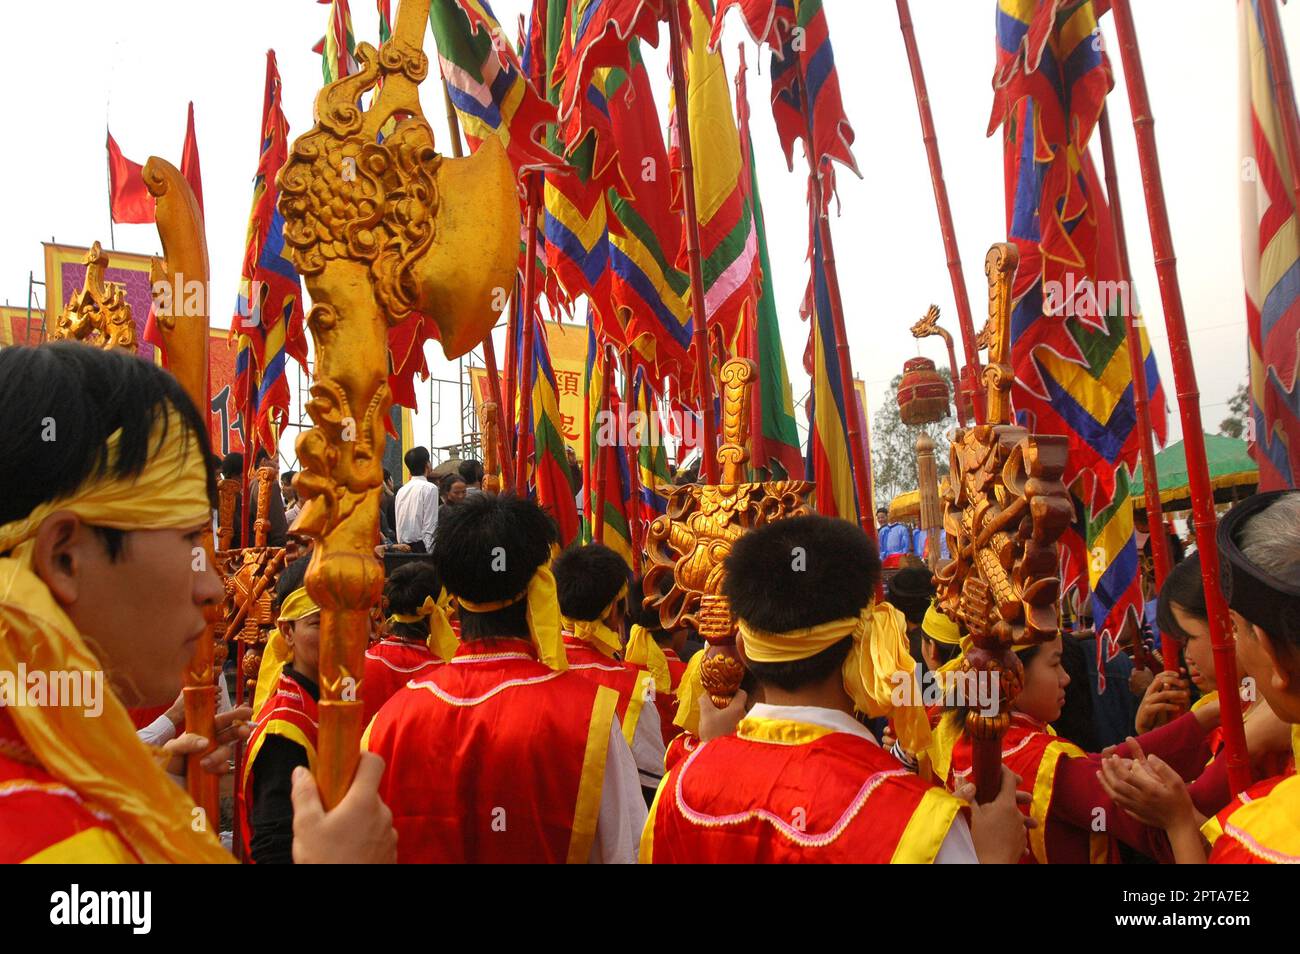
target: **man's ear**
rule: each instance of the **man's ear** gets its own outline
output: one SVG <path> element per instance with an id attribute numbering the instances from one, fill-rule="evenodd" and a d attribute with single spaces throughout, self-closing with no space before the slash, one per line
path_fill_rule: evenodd
<path id="1" fill-rule="evenodd" d="M 70 511 L 57 511 L 44 520 L 38 530 L 34 541 L 33 570 L 46 585 L 57 602 L 64 607 L 75 604 L 80 592 L 80 580 L 86 569 L 87 559 L 86 546 L 102 545 L 93 539 L 94 531 L 82 522 L 76 514 Z"/>
<path id="2" fill-rule="evenodd" d="M 1295 654 L 1285 647 L 1280 646 L 1260 627 L 1252 624 L 1251 629 L 1258 644 L 1269 660 L 1272 670 L 1270 685 L 1281 692 L 1289 692 L 1297 674 L 1290 669 L 1296 662 Z"/>

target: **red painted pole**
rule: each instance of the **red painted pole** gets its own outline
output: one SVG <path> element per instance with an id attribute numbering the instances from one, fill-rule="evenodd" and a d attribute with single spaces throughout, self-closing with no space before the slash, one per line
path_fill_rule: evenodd
<path id="1" fill-rule="evenodd" d="M 1112 9 L 1135 129 L 1158 280 L 1167 328 L 1182 425 L 1191 497 L 1218 686 L 1230 787 L 1235 795 L 1245 789 L 1251 782 L 1239 693 L 1233 627 L 1220 586 L 1213 490 L 1210 486 L 1199 403 L 1199 391 L 1191 355 L 1154 132 L 1154 125 L 1129 0 L 1112 0 Z"/>
<path id="2" fill-rule="evenodd" d="M 608 448 L 597 442 L 595 450 L 597 457 L 595 464 L 595 499 L 593 523 L 593 540 L 603 544 L 604 539 L 605 512 L 607 500 L 607 469 L 609 452 L 614 448 Z M 605 421 L 610 404 L 612 365 L 608 349 L 602 349 L 605 368 L 602 383 L 598 421 Z"/>
<path id="3" fill-rule="evenodd" d="M 912 22 L 908 0 L 896 0 L 900 26 L 909 62 L 935 198 L 963 344 L 967 390 L 971 395 L 973 411 L 977 425 L 985 422 L 984 392 L 977 385 L 980 378 L 981 366 L 969 300 L 964 280 L 951 209 L 945 183 L 926 83 Z M 954 376 L 954 386 L 959 380 Z"/>
<path id="4" fill-rule="evenodd" d="M 519 319 L 523 322 L 522 331 L 519 394 L 518 436 L 515 443 L 516 457 L 515 489 L 521 495 L 527 494 L 527 461 L 529 450 L 522 438 L 532 423 L 532 377 L 536 328 L 535 312 L 536 298 L 536 263 L 538 210 L 541 202 L 541 184 L 538 173 L 528 173 L 525 254 L 522 306 Z"/>
<path id="5" fill-rule="evenodd" d="M 1300 210 L 1300 119 L 1297 115 L 1295 95 L 1275 0 L 1261 0 L 1258 7 L 1271 75 L 1273 80 L 1278 111 L 1280 115 L 1285 148 L 1291 175 L 1291 184 L 1296 207 Z"/>
<path id="6" fill-rule="evenodd" d="M 1126 335 L 1140 445 L 1140 454 L 1148 527 L 1150 533 L 1156 590 L 1161 590 L 1172 566 L 1172 561 L 1160 502 L 1148 386 L 1134 306 L 1135 299 L 1122 211 L 1108 110 L 1103 108 L 1099 125 L 1105 171 L 1106 189 L 1109 202 L 1121 276 L 1128 291 L 1129 313 L 1126 317 Z M 1178 670 L 1179 648 L 1171 634 L 1163 633 L 1161 643 L 1165 671 Z"/>
<path id="7" fill-rule="evenodd" d="M 521 312 L 520 299 L 522 292 L 522 283 L 516 273 L 507 327 L 507 333 L 504 378 L 504 395 L 505 403 L 502 409 L 502 429 L 503 439 L 513 451 L 517 449 L 516 415 L 517 399 L 517 379 L 519 360 L 517 344 L 519 328 L 518 323 Z M 503 481 L 503 485 L 513 485 L 514 473 L 513 466 L 507 479 Z M 502 466 L 504 471 L 507 458 L 502 457 Z"/>
<path id="8" fill-rule="evenodd" d="M 597 355 L 592 355 L 592 365 L 584 382 L 583 404 L 584 416 L 584 439 L 582 451 L 582 470 L 583 536 L 584 542 L 590 542 L 594 538 L 593 509 L 592 503 L 594 487 L 594 472 L 592 468 L 591 450 L 595 437 L 591 408 L 590 387 L 590 374 L 595 371 Z"/>
<path id="9" fill-rule="evenodd" d="M 678 3 L 669 2 L 670 46 L 675 102 L 675 120 L 682 160 L 682 180 L 691 294 L 691 310 L 694 326 L 695 374 L 703 427 L 699 445 L 702 453 L 701 474 L 706 484 L 717 484 L 719 480 L 719 467 L 716 457 L 717 426 L 714 412 L 712 378 L 710 367 L 697 205 L 693 172 L 694 166 L 689 126 L 687 86 L 682 40 L 683 34 Z"/>

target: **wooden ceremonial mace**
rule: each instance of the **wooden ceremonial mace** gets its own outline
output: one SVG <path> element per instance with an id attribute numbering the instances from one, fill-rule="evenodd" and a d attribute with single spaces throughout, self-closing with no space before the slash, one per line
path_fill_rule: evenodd
<path id="1" fill-rule="evenodd" d="M 985 422 L 985 397 L 979 383 L 981 366 L 969 299 L 964 280 L 952 213 L 945 183 L 926 83 L 912 22 L 908 0 L 896 0 L 900 26 L 909 63 L 942 235 L 958 318 L 966 365 L 962 379 L 965 391 L 970 395 L 976 424 Z M 958 420 L 965 426 L 960 394 L 958 389 Z M 960 387 L 958 374 L 954 370 L 953 379 L 955 391 Z M 952 349 L 951 337 L 946 337 L 951 355 Z"/>
<path id="2" fill-rule="evenodd" d="M 717 445 L 717 425 L 713 403 L 713 392 L 702 268 L 702 258 L 694 177 L 694 162 L 689 124 L 689 109 L 681 17 L 677 0 L 668 0 L 670 52 L 675 103 L 675 120 L 682 160 L 682 181 L 684 201 L 684 215 L 689 269 L 695 357 L 695 374 L 702 424 L 702 432 L 699 445 L 702 454 L 701 471 L 702 483 L 718 484 L 719 470 L 716 457 Z"/>
<path id="3" fill-rule="evenodd" d="M 1121 277 L 1128 291 L 1124 298 L 1129 304 L 1129 314 L 1124 316 L 1128 352 L 1139 436 L 1146 508 L 1156 590 L 1161 590 L 1173 565 L 1160 502 L 1148 387 L 1137 322 L 1136 305 L 1126 239 L 1108 111 L 1104 106 L 1099 121 L 1107 192 Z M 1177 671 L 1179 667 L 1179 645 L 1171 633 L 1161 633 L 1161 648 L 1165 671 Z M 1134 642 L 1140 647 L 1140 635 Z"/>
<path id="4" fill-rule="evenodd" d="M 150 280 L 154 290 L 162 283 L 169 290 L 170 306 L 155 300 L 155 317 L 162 339 L 168 369 L 178 380 L 205 421 L 209 405 L 209 264 L 202 212 L 187 181 L 173 165 L 157 157 L 150 157 L 143 170 L 143 180 L 156 201 L 156 220 L 164 255 L 151 261 Z M 203 756 L 215 748 L 216 696 L 213 629 L 224 618 L 221 603 L 205 607 L 206 629 L 197 642 L 184 681 L 185 730 L 209 740 Z M 218 777 L 202 769 L 201 755 L 186 758 L 187 789 L 203 815 L 202 823 L 215 833 L 220 818 Z M 204 567 L 217 570 L 212 534 L 203 533 Z M 187 312 L 190 302 L 185 289 L 196 281 L 202 288 L 197 312 Z"/>
<path id="5" fill-rule="evenodd" d="M 1235 795 L 1245 789 L 1251 781 L 1238 686 L 1233 625 L 1219 583 L 1219 563 L 1213 493 L 1209 478 L 1199 402 L 1199 391 L 1191 355 L 1155 138 L 1154 123 L 1129 0 L 1112 0 L 1111 4 L 1130 103 L 1138 149 L 1158 281 L 1165 316 L 1181 419 L 1191 498 L 1218 686 L 1230 787 Z"/>

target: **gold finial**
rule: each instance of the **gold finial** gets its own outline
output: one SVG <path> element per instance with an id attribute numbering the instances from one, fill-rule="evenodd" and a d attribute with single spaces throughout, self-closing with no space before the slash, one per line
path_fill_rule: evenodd
<path id="1" fill-rule="evenodd" d="M 120 349 L 130 352 L 136 351 L 137 341 L 131 306 L 127 301 L 124 286 L 114 283 L 105 283 L 105 273 L 110 261 L 97 240 L 83 258 L 86 271 L 82 289 L 70 298 L 49 335 L 50 340 L 75 340 L 107 350 Z"/>

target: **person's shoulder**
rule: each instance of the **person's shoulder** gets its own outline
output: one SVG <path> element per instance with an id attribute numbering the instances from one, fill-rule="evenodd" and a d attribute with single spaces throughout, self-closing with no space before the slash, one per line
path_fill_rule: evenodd
<path id="1" fill-rule="evenodd" d="M 92 809 L 74 789 L 56 780 L 41 768 L 28 765 L 0 756 L 0 816 L 0 864 L 39 861 L 81 863 L 127 862 L 136 860 L 117 834 L 110 816 Z"/>

